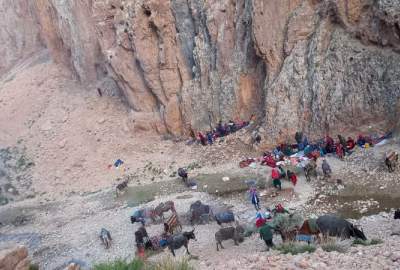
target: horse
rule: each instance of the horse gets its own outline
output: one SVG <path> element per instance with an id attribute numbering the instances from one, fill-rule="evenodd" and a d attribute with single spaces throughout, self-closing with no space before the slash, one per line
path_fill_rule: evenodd
<path id="1" fill-rule="evenodd" d="M 175 257 L 175 253 L 174 251 L 182 247 L 183 246 L 186 248 L 187 254 L 191 255 L 190 254 L 188 247 L 189 240 L 193 239 L 193 240 L 197 241 L 194 232 L 194 228 L 193 230 L 188 232 L 184 232 L 172 235 L 167 241 L 167 244 L 173 256 Z"/>
<path id="2" fill-rule="evenodd" d="M 389 172 L 394 172 L 398 161 L 398 153 L 396 152 L 391 152 L 390 154 L 386 155 L 385 160 L 385 164 L 388 168 Z"/>
<path id="3" fill-rule="evenodd" d="M 164 212 L 172 211 L 170 212 L 175 213 L 176 213 L 176 208 L 175 210 L 174 202 L 172 201 L 167 201 L 164 203 L 165 202 L 160 203 L 157 207 L 156 206 L 152 212 L 152 216 L 154 217 L 156 216 L 164 220 Z"/>

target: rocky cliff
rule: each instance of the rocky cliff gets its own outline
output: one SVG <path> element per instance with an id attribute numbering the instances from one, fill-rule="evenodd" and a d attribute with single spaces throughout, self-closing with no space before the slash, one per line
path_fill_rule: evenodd
<path id="1" fill-rule="evenodd" d="M 3 1 L 0 1 L 0 38 L 0 76 L 6 72 L 21 59 L 26 58 L 44 47 L 40 36 L 38 20 L 33 2 L 29 0 L 7 0 Z"/>
<path id="2" fill-rule="evenodd" d="M 64 64 L 93 92 L 98 88 L 109 94 L 121 93 L 130 107 L 137 128 L 184 135 L 191 124 L 194 128 L 205 129 L 220 119 L 247 118 L 255 114 L 265 137 L 273 139 L 283 139 L 299 130 L 317 135 L 345 127 L 379 121 L 391 126 L 400 91 L 400 2 L 395 0 L 158 0 L 37 0 L 24 7 L 33 15 L 3 22 L 17 26 L 18 33 L 27 28 L 35 35 L 38 24 L 43 43 L 49 49 L 54 60 Z M 28 50 L 35 50 L 38 46 L 32 39 L 33 35 L 26 35 Z M 16 4 L 27 0 L 4 0 L 3 6 Z M 14 58 L 21 57 L 21 53 L 17 50 L 7 54 Z M 11 45 L 2 43 L 8 53 Z"/>

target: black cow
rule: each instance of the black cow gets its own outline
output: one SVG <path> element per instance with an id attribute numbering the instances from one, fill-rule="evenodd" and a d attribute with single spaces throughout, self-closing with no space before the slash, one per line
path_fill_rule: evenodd
<path id="1" fill-rule="evenodd" d="M 357 228 L 351 223 L 344 219 L 337 217 L 333 215 L 325 215 L 319 217 L 316 221 L 318 227 L 321 233 L 326 236 L 334 236 L 344 238 L 348 238 L 352 237 L 359 238 L 363 240 L 367 240 L 367 239 L 363 232 Z"/>
<path id="2" fill-rule="evenodd" d="M 397 209 L 394 214 L 394 219 L 400 219 L 400 209 Z"/>

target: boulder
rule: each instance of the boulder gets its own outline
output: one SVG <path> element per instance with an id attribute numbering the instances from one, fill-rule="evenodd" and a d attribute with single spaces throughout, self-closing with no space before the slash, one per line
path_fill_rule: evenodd
<path id="1" fill-rule="evenodd" d="M 67 270 L 79 270 L 81 269 L 79 264 L 75 263 L 71 263 L 64 269 Z"/>
<path id="2" fill-rule="evenodd" d="M 0 269 L 3 270 L 28 270 L 30 262 L 28 258 L 28 252 L 26 247 L 22 246 L 19 246 L 15 247 L 4 249 L 0 251 Z"/>

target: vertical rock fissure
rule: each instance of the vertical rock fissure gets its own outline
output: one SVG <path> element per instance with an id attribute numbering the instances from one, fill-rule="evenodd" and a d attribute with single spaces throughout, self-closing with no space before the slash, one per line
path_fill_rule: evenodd
<path id="1" fill-rule="evenodd" d="M 195 66 L 195 62 L 193 52 L 195 45 L 195 38 L 196 34 L 195 31 L 193 15 L 190 8 L 188 0 L 172 0 L 171 10 L 174 17 L 175 22 L 175 26 L 182 51 L 185 57 L 186 63 L 191 72 L 190 72 L 192 80 L 195 75 L 193 71 L 193 67 Z"/>

